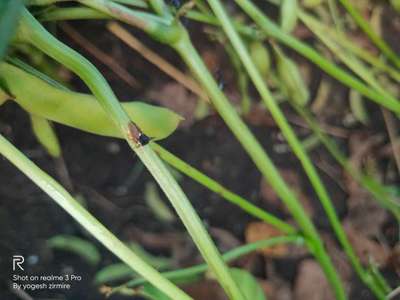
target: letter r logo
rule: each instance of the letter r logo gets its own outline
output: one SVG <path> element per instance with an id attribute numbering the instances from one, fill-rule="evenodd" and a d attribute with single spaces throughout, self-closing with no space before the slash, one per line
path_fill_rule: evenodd
<path id="1" fill-rule="evenodd" d="M 18 266 L 20 270 L 24 271 L 24 267 L 23 269 L 22 265 L 24 262 L 24 257 L 20 255 L 13 255 L 13 271 L 17 270 L 16 269 L 16 266 Z"/>

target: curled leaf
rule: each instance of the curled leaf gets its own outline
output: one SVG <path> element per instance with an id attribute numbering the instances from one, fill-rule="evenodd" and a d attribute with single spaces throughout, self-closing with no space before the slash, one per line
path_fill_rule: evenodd
<path id="1" fill-rule="evenodd" d="M 368 112 L 367 111 L 365 107 L 365 104 L 360 93 L 354 90 L 350 90 L 349 98 L 350 104 L 350 106 L 352 113 L 357 120 L 363 124 L 368 124 L 369 120 Z"/>
<path id="2" fill-rule="evenodd" d="M 168 223 L 174 222 L 176 220 L 175 216 L 171 210 L 164 202 L 161 198 L 158 192 L 156 184 L 152 182 L 148 182 L 146 185 L 145 192 L 145 199 L 147 206 L 151 209 L 153 213 L 157 218 L 158 219 L 163 222 Z"/>
<path id="3" fill-rule="evenodd" d="M 132 277 L 137 274 L 136 272 L 132 270 L 132 268 L 127 265 L 123 263 L 115 263 L 117 264 L 112 264 L 105 267 L 96 273 L 94 281 L 96 285 L 98 285 L 108 283 L 115 281 L 124 280 Z"/>
<path id="4" fill-rule="evenodd" d="M 292 32 L 294 28 L 295 28 L 297 23 L 298 5 L 298 1 L 296 0 L 283 0 L 280 7 L 280 22 L 282 30 L 288 33 Z"/>
<path id="5" fill-rule="evenodd" d="M 257 68 L 261 74 L 264 78 L 268 75 L 270 69 L 271 63 L 270 55 L 268 49 L 264 46 L 262 42 L 258 41 L 255 41 L 250 44 L 249 48 L 251 57 Z"/>
<path id="6" fill-rule="evenodd" d="M 122 138 L 120 131 L 114 124 L 103 109 L 94 96 L 85 94 L 67 91 L 57 88 L 42 80 L 12 65 L 5 63 L 0 63 L 0 79 L 4 89 L 13 96 L 18 104 L 27 111 L 43 118 L 89 132 L 100 135 Z M 138 125 L 145 134 L 155 139 L 162 139 L 170 135 L 177 127 L 182 118 L 177 114 L 168 109 L 147 104 L 140 102 L 126 102 L 121 104 L 131 119 Z"/>
<path id="7" fill-rule="evenodd" d="M 307 104 L 309 100 L 309 91 L 297 66 L 290 58 L 286 56 L 278 46 L 274 46 L 274 51 L 275 49 L 278 76 L 281 81 L 284 90 L 289 98 L 299 105 L 303 106 Z"/>
<path id="8" fill-rule="evenodd" d="M 101 257 L 99 252 L 93 243 L 87 241 L 77 237 L 68 235 L 58 235 L 51 238 L 47 241 L 47 245 L 51 248 L 71 252 L 80 256 L 91 265 L 96 265 L 100 262 Z"/>
<path id="9" fill-rule="evenodd" d="M 61 148 L 56 134 L 52 126 L 51 122 L 41 117 L 31 114 L 31 122 L 33 131 L 37 139 L 40 143 L 47 151 L 51 156 L 56 158 L 61 156 Z"/>

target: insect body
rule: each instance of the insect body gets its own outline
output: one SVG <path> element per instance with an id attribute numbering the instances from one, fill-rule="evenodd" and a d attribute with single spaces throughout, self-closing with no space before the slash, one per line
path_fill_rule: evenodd
<path id="1" fill-rule="evenodd" d="M 144 146 L 148 144 L 150 142 L 151 138 L 144 134 L 140 129 L 135 123 L 132 122 L 128 124 L 129 130 L 129 138 L 135 142 L 138 146 Z"/>
<path id="2" fill-rule="evenodd" d="M 143 146 L 147 145 L 150 142 L 151 138 L 146 135 L 142 133 L 139 135 L 139 139 L 138 139 L 140 144 Z"/>

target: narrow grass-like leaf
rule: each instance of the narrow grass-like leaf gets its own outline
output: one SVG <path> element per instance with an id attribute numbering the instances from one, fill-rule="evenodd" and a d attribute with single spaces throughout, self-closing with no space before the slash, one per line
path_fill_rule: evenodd
<path id="1" fill-rule="evenodd" d="M 61 250 L 73 253 L 81 257 L 90 264 L 94 266 L 98 264 L 101 260 L 101 256 L 96 246 L 92 243 L 86 240 L 79 238 L 75 236 L 65 235 L 57 235 L 47 240 L 47 244 L 51 249 Z"/>
<path id="2" fill-rule="evenodd" d="M 182 291 L 169 281 L 165 279 L 154 269 L 146 263 L 119 240 L 106 228 L 85 209 L 56 181 L 38 167 L 1 135 L 0 136 L 0 153 L 18 168 L 64 209 L 81 225 L 107 248 L 133 269 L 166 293 L 180 300 L 193 300 Z"/>
<path id="3" fill-rule="evenodd" d="M 221 285 L 232 300 L 243 300 L 241 293 L 221 258 L 217 248 L 205 229 L 200 218 L 196 213 L 189 200 L 166 167 L 148 145 L 142 143 L 140 139 L 142 135 L 140 131 L 120 104 L 108 83 L 98 70 L 86 59 L 78 53 L 61 42 L 44 29 L 41 25 L 28 11 L 24 10 L 23 18 L 19 28 L 19 37 L 43 51 L 76 73 L 86 83 L 110 118 L 120 130 L 125 139 L 131 148 L 138 156 L 164 192 L 190 234 L 203 257 L 217 277 Z M 130 17 L 130 21 L 140 28 L 148 32 L 161 41 L 174 43 L 178 40 L 183 32 L 180 27 L 171 28 L 165 28 L 164 20 L 152 15 L 147 19 L 148 14 L 140 12 L 131 12 L 123 7 L 112 2 L 97 1 L 81 0 L 79 1 L 104 8 L 108 13 L 115 13 L 119 12 Z M 186 294 L 179 290 L 178 294 L 182 298 L 189 299 Z M 164 292 L 171 297 L 168 290 Z M 152 282 L 156 286 L 160 284 Z M 168 32 L 170 36 L 166 36 Z"/>

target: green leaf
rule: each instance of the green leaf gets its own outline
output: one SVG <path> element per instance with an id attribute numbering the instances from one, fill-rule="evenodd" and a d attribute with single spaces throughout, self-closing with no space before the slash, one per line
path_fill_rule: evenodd
<path id="1" fill-rule="evenodd" d="M 356 119 L 360 122 L 365 125 L 369 123 L 369 116 L 365 106 L 365 104 L 360 93 L 355 90 L 351 89 L 350 92 L 349 96 L 350 106 L 352 113 Z"/>
<path id="2" fill-rule="evenodd" d="M 390 2 L 394 9 L 395 8 L 399 13 L 400 11 L 400 0 L 390 0 Z"/>
<path id="3" fill-rule="evenodd" d="M 147 283 L 143 285 L 139 293 L 141 295 L 151 300 L 172 300 L 171 298 L 166 295 L 158 289 L 152 285 L 148 283 Z"/>
<path id="4" fill-rule="evenodd" d="M 61 148 L 58 139 L 51 122 L 41 117 L 31 114 L 31 122 L 33 131 L 37 139 L 50 155 L 55 158 L 60 157 L 61 153 Z"/>
<path id="5" fill-rule="evenodd" d="M 297 0 L 283 0 L 280 7 L 280 21 L 282 30 L 288 33 L 292 32 L 295 27 L 296 27 L 297 23 L 298 4 Z"/>
<path id="6" fill-rule="evenodd" d="M 271 63 L 269 52 L 262 42 L 258 41 L 255 41 L 250 44 L 249 48 L 251 57 L 261 75 L 265 78 L 267 77 L 270 69 Z"/>
<path id="7" fill-rule="evenodd" d="M 14 96 L 17 103 L 28 112 L 52 121 L 56 122 L 89 132 L 100 135 L 122 138 L 121 132 L 111 120 L 94 96 L 85 94 L 68 91 L 58 88 L 39 78 L 15 66 L 5 63 L 0 63 L 0 81 L 4 86 L 5 90 Z M 177 114 L 168 109 L 151 105 L 141 102 L 126 102 L 121 104 L 131 119 L 136 123 L 145 134 L 155 139 L 163 139 L 172 133 L 177 127 L 182 118 Z"/>
<path id="8" fill-rule="evenodd" d="M 105 267 L 96 273 L 94 283 L 98 285 L 115 281 L 119 281 L 124 279 L 131 278 L 138 274 L 132 270 L 132 268 L 123 263 L 115 263 L 117 264 L 112 264 Z M 132 242 L 128 244 L 129 248 L 147 263 L 154 267 L 158 270 L 163 270 L 168 268 L 172 266 L 172 261 L 170 258 L 155 256 L 147 252 L 143 247 L 136 243 Z"/>
<path id="9" fill-rule="evenodd" d="M 156 184 L 152 182 L 148 182 L 146 185 L 145 190 L 145 200 L 147 205 L 151 210 L 158 220 L 159 220 L 165 223 L 171 223 L 175 221 L 176 219 L 175 215 L 162 199 L 159 194 L 158 191 Z"/>
<path id="10" fill-rule="evenodd" d="M 308 89 L 298 68 L 294 61 L 287 57 L 279 47 L 275 45 L 273 48 L 275 52 L 277 61 L 277 72 L 283 88 L 289 98 L 299 105 L 304 106 L 308 103 L 310 97 Z"/>
<path id="11" fill-rule="evenodd" d="M 112 264 L 105 267 L 96 273 L 94 281 L 96 285 L 98 285 L 115 281 L 125 280 L 123 279 L 131 278 L 137 274 L 132 268 L 127 265 L 123 263 L 115 263 L 117 264 Z"/>
<path id="12" fill-rule="evenodd" d="M 66 251 L 71 252 L 78 255 L 90 264 L 94 266 L 98 264 L 101 258 L 100 254 L 95 245 L 88 241 L 74 236 L 66 235 L 58 235 L 51 238 L 47 241 L 47 245 L 51 248 Z"/>
<path id="13" fill-rule="evenodd" d="M 4 90 L 0 88 L 0 106 L 4 103 L 9 99 L 11 98 Z"/>
<path id="14" fill-rule="evenodd" d="M 234 280 L 237 284 L 239 288 L 240 289 L 247 300 L 266 300 L 266 297 L 264 291 L 258 283 L 255 277 L 247 271 L 246 271 L 242 269 L 234 268 L 230 268 L 230 271 L 232 275 Z"/>
<path id="15" fill-rule="evenodd" d="M 23 8 L 23 4 L 22 0 L 1 0 L 0 3 L 0 60 L 2 60 L 4 56 L 8 46 L 10 40 L 13 36 L 17 27 L 18 20 L 22 9 Z"/>
<path id="16" fill-rule="evenodd" d="M 142 259 L 147 263 L 149 264 L 158 270 L 162 270 L 173 267 L 172 266 L 172 259 L 166 257 L 153 255 L 145 250 L 140 244 L 134 242 L 130 242 L 128 245 L 130 249 L 131 249 Z"/>

